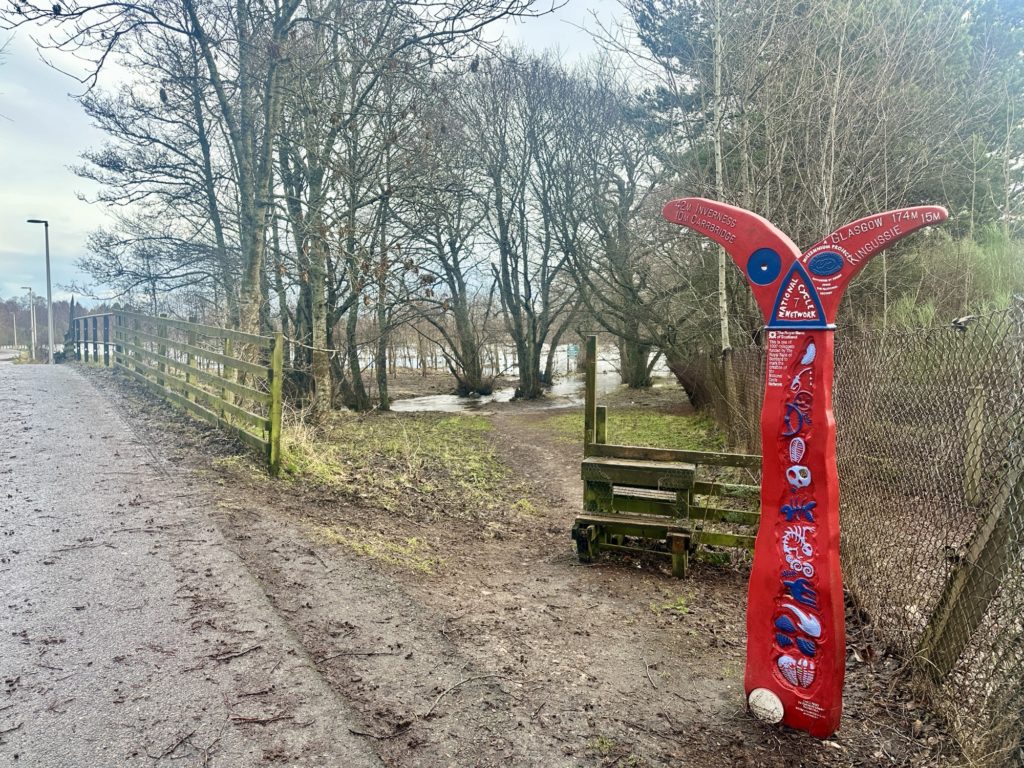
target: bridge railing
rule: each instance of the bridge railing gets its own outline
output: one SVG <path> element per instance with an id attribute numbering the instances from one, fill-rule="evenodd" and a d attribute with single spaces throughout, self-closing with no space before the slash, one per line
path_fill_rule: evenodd
<path id="1" fill-rule="evenodd" d="M 99 362 L 101 357 L 105 366 L 111 365 L 112 348 L 111 341 L 111 325 L 113 313 L 96 313 L 98 314 L 80 316 L 72 318 L 72 337 L 75 359 L 81 362 Z"/>
<path id="2" fill-rule="evenodd" d="M 74 318 L 76 360 L 98 362 L 119 368 L 161 397 L 227 432 L 265 456 L 272 475 L 279 473 L 282 400 L 283 337 L 281 333 L 267 337 L 165 317 L 154 317 L 126 310 L 114 312 Z"/>

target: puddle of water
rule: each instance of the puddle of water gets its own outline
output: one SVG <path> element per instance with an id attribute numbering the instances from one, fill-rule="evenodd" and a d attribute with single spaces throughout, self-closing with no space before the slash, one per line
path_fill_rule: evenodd
<path id="1" fill-rule="evenodd" d="M 392 402 L 391 407 L 394 412 L 425 412 L 468 413 L 481 410 L 490 403 L 501 403 L 511 401 L 514 395 L 514 386 L 497 390 L 491 395 L 474 398 L 457 396 L 453 394 L 424 396 L 397 400 Z M 574 407 L 583 403 L 585 396 L 582 376 L 559 378 L 546 392 L 546 397 L 536 401 L 522 401 L 523 407 L 539 410 Z M 599 396 L 619 388 L 621 382 L 617 373 L 610 371 L 597 374 L 596 389 Z"/>

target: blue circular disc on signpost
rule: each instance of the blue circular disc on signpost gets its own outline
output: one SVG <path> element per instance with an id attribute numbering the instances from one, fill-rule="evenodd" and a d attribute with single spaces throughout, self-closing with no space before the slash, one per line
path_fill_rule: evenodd
<path id="1" fill-rule="evenodd" d="M 829 251 L 825 251 L 817 254 L 811 258 L 808 264 L 808 270 L 813 274 L 820 277 L 829 277 L 841 271 L 845 264 L 843 257 L 838 253 Z"/>
<path id="2" fill-rule="evenodd" d="M 777 279 L 781 271 L 781 259 L 778 253 L 770 248 L 758 248 L 749 258 L 747 264 L 747 273 L 750 280 L 757 285 L 768 285 Z"/>

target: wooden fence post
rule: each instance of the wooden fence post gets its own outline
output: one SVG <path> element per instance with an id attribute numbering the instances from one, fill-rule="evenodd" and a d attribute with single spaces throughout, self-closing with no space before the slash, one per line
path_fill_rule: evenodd
<path id="1" fill-rule="evenodd" d="M 284 340 L 282 332 L 277 332 L 274 337 L 271 357 L 270 380 L 271 403 L 270 408 L 270 424 L 269 471 L 272 476 L 278 476 L 280 469 L 280 454 L 282 403 L 283 350 Z"/>
<path id="2" fill-rule="evenodd" d="M 74 320 L 74 343 L 76 361 L 82 362 L 82 322 L 81 318 L 77 317 Z"/>
<path id="3" fill-rule="evenodd" d="M 114 366 L 121 364 L 124 356 L 124 347 L 118 342 L 123 341 L 123 328 L 124 330 L 123 316 L 119 313 L 115 313 L 114 346 Z"/>
<path id="4" fill-rule="evenodd" d="M 103 358 L 105 367 L 110 367 L 110 329 L 110 314 L 105 314 L 103 317 Z"/>
<path id="5" fill-rule="evenodd" d="M 136 333 L 133 337 L 133 343 L 136 349 L 133 353 L 136 362 L 134 367 L 136 373 L 143 373 L 139 363 L 141 360 L 141 353 L 138 351 L 141 345 L 141 341 L 140 336 Z M 140 331 L 140 320 L 136 318 L 132 320 L 132 326 L 135 331 Z"/>
<path id="6" fill-rule="evenodd" d="M 83 332 L 83 362 L 87 364 L 89 361 L 89 326 L 88 317 L 82 318 Z"/>
<path id="7" fill-rule="evenodd" d="M 187 368 L 185 374 L 185 379 L 186 383 L 190 384 L 194 383 L 194 378 L 188 369 L 189 368 L 195 367 L 195 356 L 192 351 L 188 351 L 186 361 Z M 197 335 L 194 329 L 190 329 L 187 333 L 187 343 L 191 346 L 197 346 Z M 194 401 L 197 397 L 186 388 L 185 397 Z M 196 323 L 198 319 L 194 316 L 189 316 L 189 323 Z"/>
<path id="8" fill-rule="evenodd" d="M 100 357 L 99 356 L 99 317 L 93 314 L 92 321 L 92 330 L 93 352 L 93 362 L 99 362 Z"/>
<path id="9" fill-rule="evenodd" d="M 233 357 L 233 345 L 231 339 L 225 338 L 223 342 L 223 354 L 228 357 Z M 223 367 L 222 375 L 225 380 L 234 381 L 234 369 L 226 364 Z M 221 399 L 226 402 L 232 403 L 231 393 L 227 389 L 222 387 L 221 390 Z M 221 409 L 221 417 L 231 423 L 225 409 Z"/>
<path id="10" fill-rule="evenodd" d="M 988 513 L 977 530 L 958 566 L 950 575 L 919 644 L 916 665 L 935 682 L 941 682 L 950 672 L 978 629 L 991 602 L 995 597 L 1020 546 L 1021 532 L 1024 528 L 1024 511 L 1021 507 L 1024 496 L 1024 474 L 1018 466 L 1009 471 Z"/>
<path id="11" fill-rule="evenodd" d="M 166 371 L 166 364 L 160 359 L 157 366 L 158 370 L 157 383 L 161 386 L 165 386 L 165 379 L 163 375 Z M 159 338 L 163 339 L 167 338 L 168 328 L 167 323 L 157 323 L 157 334 Z M 157 352 L 161 357 L 166 356 L 167 352 L 166 344 L 158 343 Z M 166 313 L 161 313 L 158 317 L 163 318 L 167 317 Z"/>

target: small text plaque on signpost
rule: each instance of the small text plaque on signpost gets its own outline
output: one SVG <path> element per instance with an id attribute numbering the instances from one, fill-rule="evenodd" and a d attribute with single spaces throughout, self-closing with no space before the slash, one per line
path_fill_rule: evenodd
<path id="1" fill-rule="evenodd" d="M 918 206 L 873 215 L 845 225 L 801 253 L 792 241 L 768 221 L 749 211 L 702 198 L 684 198 L 667 203 L 662 214 L 669 221 L 691 229 L 719 243 L 745 275 L 766 321 L 766 376 L 761 421 L 763 457 L 761 515 L 748 594 L 745 689 L 751 711 L 763 719 L 786 724 L 825 739 L 838 728 L 841 713 L 845 655 L 844 606 L 839 551 L 839 492 L 835 450 L 835 424 L 832 407 L 834 321 L 840 300 L 848 284 L 873 256 L 919 228 L 943 222 L 949 214 L 939 206 Z"/>

